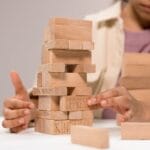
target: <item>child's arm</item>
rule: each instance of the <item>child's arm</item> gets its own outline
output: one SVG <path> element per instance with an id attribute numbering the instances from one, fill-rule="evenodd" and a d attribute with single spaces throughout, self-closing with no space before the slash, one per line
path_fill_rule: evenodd
<path id="1" fill-rule="evenodd" d="M 4 115 L 4 119 L 2 123 L 3 127 L 8 128 L 10 128 L 10 131 L 13 132 L 18 132 L 26 128 L 27 128 L 28 124 L 31 119 L 32 114 L 30 113 L 33 111 L 30 111 L 34 108 L 34 104 L 33 103 L 29 101 L 29 95 L 21 80 L 19 76 L 16 72 L 11 72 L 10 76 L 14 87 L 15 89 L 15 96 L 13 96 L 9 98 L 6 99 L 4 103 L 4 111 L 3 109 Z"/>
<path id="2" fill-rule="evenodd" d="M 105 108 L 111 108 L 117 111 L 120 115 L 119 120 L 120 122 L 127 121 L 150 121 L 150 103 L 149 101 L 145 102 L 141 102 L 132 97 L 129 93 L 126 88 L 122 87 L 117 87 L 119 88 L 113 88 L 115 89 L 108 90 L 88 100 L 88 105 L 100 105 L 100 107 Z"/>

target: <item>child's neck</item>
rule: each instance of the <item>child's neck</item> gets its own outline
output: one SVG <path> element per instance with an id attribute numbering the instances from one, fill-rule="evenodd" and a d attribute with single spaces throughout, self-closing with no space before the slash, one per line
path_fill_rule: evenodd
<path id="1" fill-rule="evenodd" d="M 150 23 L 146 22 L 138 17 L 138 16 L 134 11 L 130 4 L 128 2 L 123 8 L 122 13 L 122 17 L 124 21 L 124 28 L 129 31 L 135 32 L 139 32 L 144 30 L 149 27 L 150 29 Z"/>

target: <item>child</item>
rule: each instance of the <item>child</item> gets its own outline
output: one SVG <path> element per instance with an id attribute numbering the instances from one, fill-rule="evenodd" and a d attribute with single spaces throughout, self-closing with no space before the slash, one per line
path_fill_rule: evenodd
<path id="1" fill-rule="evenodd" d="M 123 53 L 127 51 L 146 52 L 150 52 L 150 0 L 129 0 L 128 2 L 124 2 L 120 1 L 110 8 L 105 11 L 92 15 L 91 15 L 86 18 L 93 21 L 93 36 L 95 44 L 95 49 L 93 52 L 93 62 L 97 67 L 96 73 L 88 76 L 89 85 L 93 88 L 93 95 L 99 95 L 99 93 L 108 89 L 114 88 L 117 84 L 118 79 L 120 74 Z M 10 128 L 12 132 L 18 132 L 21 130 L 26 128 L 28 123 L 32 117 L 31 111 L 34 106 L 29 100 L 29 95 L 23 85 L 17 73 L 13 72 L 11 74 L 11 78 L 16 91 L 16 95 L 7 99 L 4 104 L 4 114 L 5 118 L 2 125 L 6 128 Z M 134 117 L 121 117 L 125 120 L 133 118 L 135 119 L 146 120 L 141 116 L 136 115 L 136 111 L 143 113 L 143 107 L 149 107 L 142 104 L 142 105 L 131 96 L 127 96 L 129 92 L 125 92 L 122 96 L 122 103 L 117 102 L 122 106 L 127 105 L 129 106 L 124 113 L 120 113 L 124 116 L 125 112 L 130 112 Z M 91 99 L 89 104 L 93 105 L 95 100 Z M 107 101 L 102 101 L 103 105 L 104 107 Z M 106 114 L 113 117 L 112 112 Z M 102 100 L 96 98 L 96 102 L 97 101 Z M 117 111 L 120 110 L 113 106 Z M 127 100 L 123 98 L 126 96 Z M 104 115 L 105 117 L 105 110 Z"/>

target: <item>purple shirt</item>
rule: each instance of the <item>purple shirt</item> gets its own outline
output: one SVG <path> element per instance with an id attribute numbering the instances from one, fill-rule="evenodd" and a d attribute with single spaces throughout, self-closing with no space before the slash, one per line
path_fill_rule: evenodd
<path id="1" fill-rule="evenodd" d="M 135 52 L 140 53 L 144 52 L 149 53 L 150 51 L 150 29 L 147 30 L 146 30 L 139 32 L 135 32 L 125 31 L 125 52 Z M 102 118 L 107 119 L 114 119 L 116 115 L 116 113 L 110 109 L 106 109 L 103 111 Z"/>
<path id="2" fill-rule="evenodd" d="M 140 32 L 135 32 L 125 31 L 125 52 L 139 52 L 137 53 L 145 52 L 149 53 L 150 51 L 150 28 L 149 30 L 145 30 Z"/>

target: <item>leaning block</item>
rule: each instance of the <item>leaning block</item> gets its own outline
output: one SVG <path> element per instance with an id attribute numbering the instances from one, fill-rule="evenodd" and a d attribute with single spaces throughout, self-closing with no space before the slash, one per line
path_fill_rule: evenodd
<path id="1" fill-rule="evenodd" d="M 41 110 L 58 111 L 59 109 L 59 107 L 60 97 L 56 96 L 39 96 L 39 100 L 38 109 Z"/>
<path id="2" fill-rule="evenodd" d="M 86 81 L 87 75 L 83 73 L 56 73 L 40 72 L 39 72 L 37 76 L 38 76 L 37 86 L 39 87 L 40 86 L 46 88 L 47 86 L 47 88 L 64 87 L 83 87 L 87 85 Z"/>
<path id="3" fill-rule="evenodd" d="M 91 111 L 71 111 L 73 112 L 69 112 L 69 120 L 73 120 L 86 119 L 91 119 L 89 118 L 93 119 L 93 112 Z"/>
<path id="4" fill-rule="evenodd" d="M 149 101 L 150 99 L 150 89 L 138 89 L 136 90 L 130 90 L 129 93 L 136 99 L 140 101 L 141 101 L 145 102 L 143 101 Z"/>
<path id="5" fill-rule="evenodd" d="M 69 120 L 59 121 L 44 119 L 40 118 L 36 118 L 35 129 L 35 131 L 43 133 L 56 135 L 57 134 L 68 134 L 69 132 Z"/>
<path id="6" fill-rule="evenodd" d="M 90 107 L 88 106 L 87 102 L 89 98 L 89 96 L 62 96 L 60 99 L 60 110 L 63 111 L 79 111 L 83 110 L 81 111 L 87 110 L 94 109 L 98 106 Z"/>
<path id="7" fill-rule="evenodd" d="M 68 50 L 70 51 L 62 50 L 62 49 L 55 51 L 57 50 L 48 50 L 48 48 L 44 46 L 42 50 L 42 56 L 41 61 L 42 59 L 42 64 L 44 64 L 51 63 L 49 64 L 61 63 L 63 62 L 65 64 L 91 64 L 92 60 L 91 62 L 91 53 L 90 51 L 78 50 Z"/>
<path id="8" fill-rule="evenodd" d="M 125 65 L 127 66 L 123 66 L 122 73 L 122 75 L 120 76 L 125 77 L 150 77 L 150 65 Z"/>
<path id="9" fill-rule="evenodd" d="M 66 87 L 58 87 L 54 88 L 33 88 L 32 90 L 32 94 L 36 96 L 63 96 L 67 95 L 67 91 L 68 91 Z"/>
<path id="10" fill-rule="evenodd" d="M 150 123 L 148 122 L 124 122 L 126 123 L 122 123 L 121 126 L 121 135 L 122 139 L 133 140 L 150 140 Z"/>
<path id="11" fill-rule="evenodd" d="M 45 119 L 54 120 L 67 120 L 68 118 L 68 113 L 67 112 L 57 111 L 43 111 L 37 110 L 36 115 L 36 117 Z"/>
<path id="12" fill-rule="evenodd" d="M 109 146 L 109 134 L 108 129 L 102 128 L 97 128 L 82 126 L 72 126 L 71 129 L 71 142 L 75 144 L 78 144 L 88 146 L 99 148 L 108 148 Z"/>
<path id="13" fill-rule="evenodd" d="M 150 77 L 123 77 L 122 79 L 121 77 L 120 84 L 120 85 L 125 87 L 130 90 L 135 89 L 150 89 Z"/>

